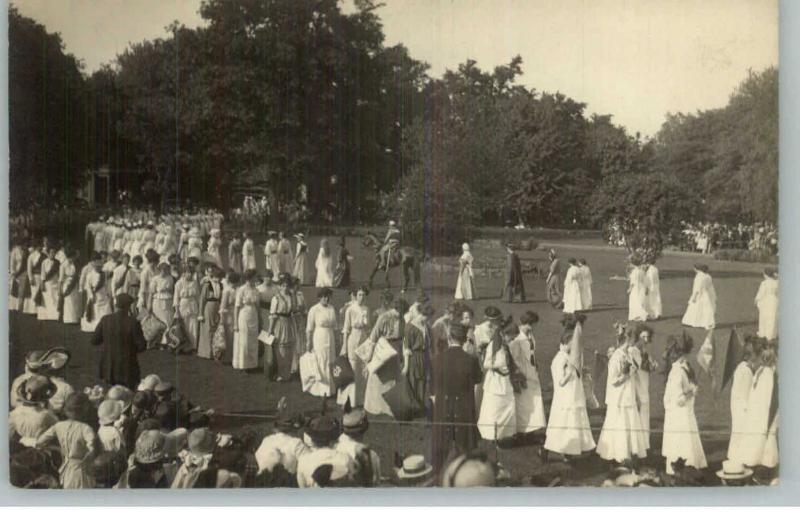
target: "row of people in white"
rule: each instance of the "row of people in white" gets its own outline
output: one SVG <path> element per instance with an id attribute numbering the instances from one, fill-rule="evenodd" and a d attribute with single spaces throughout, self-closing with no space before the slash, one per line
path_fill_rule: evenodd
<path id="1" fill-rule="evenodd" d="M 628 302 L 628 320 L 636 321 L 655 320 L 662 316 L 662 304 L 660 292 L 660 282 L 659 271 L 654 263 L 642 264 L 634 263 L 629 273 Z"/>
<path id="2" fill-rule="evenodd" d="M 270 231 L 264 247 L 264 255 L 265 269 L 272 271 L 274 278 L 283 273 L 288 273 L 299 279 L 301 284 L 306 284 L 309 275 L 306 269 L 306 258 L 308 250 L 308 245 L 302 232 L 295 235 L 296 245 L 294 253 L 292 249 L 291 242 L 284 234 Z M 229 267 L 240 273 L 249 270 L 256 270 L 256 247 L 252 237 L 245 232 L 241 240 L 236 234 L 229 243 L 228 257 Z"/>

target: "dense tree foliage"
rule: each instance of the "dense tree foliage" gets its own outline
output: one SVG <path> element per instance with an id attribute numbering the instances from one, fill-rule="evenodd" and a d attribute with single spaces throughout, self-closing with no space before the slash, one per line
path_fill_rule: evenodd
<path id="1" fill-rule="evenodd" d="M 301 184 L 308 186 L 311 214 L 333 213 L 337 221 L 379 221 L 399 216 L 407 226 L 410 243 L 421 245 L 447 233 L 441 250 L 450 249 L 472 224 L 509 224 L 600 226 L 627 216 L 633 244 L 674 221 L 777 221 L 778 86 L 776 69 L 751 74 L 734 92 L 727 107 L 689 114 L 669 114 L 659 133 L 647 141 L 614 124 L 610 115 L 586 114 L 586 105 L 562 94 L 543 92 L 517 84 L 524 65 L 518 56 L 488 72 L 470 59 L 436 79 L 427 75 L 427 64 L 414 59 L 403 45 L 387 47 L 374 0 L 357 0 L 353 12 L 343 13 L 337 0 L 203 0 L 199 12 L 206 23 L 193 30 L 173 22 L 161 38 L 130 45 L 114 62 L 86 77 L 75 57 L 65 54 L 60 38 L 12 8 L 9 12 L 10 63 L 11 200 L 57 196 L 68 198 L 83 184 L 87 169 L 110 166 L 121 186 L 131 188 L 145 200 L 163 205 L 190 200 L 226 208 L 239 203 L 243 193 L 271 190 L 280 202 L 294 199 Z M 668 215 L 659 211 L 679 194 L 685 195 Z"/>

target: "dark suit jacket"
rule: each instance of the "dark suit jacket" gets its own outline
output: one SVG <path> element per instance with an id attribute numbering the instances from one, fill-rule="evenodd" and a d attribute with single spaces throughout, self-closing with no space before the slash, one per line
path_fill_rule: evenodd
<path id="1" fill-rule="evenodd" d="M 505 283 L 506 287 L 519 288 L 523 287 L 523 279 L 520 260 L 518 255 L 515 253 L 513 254 L 507 254 L 507 265 L 505 277 Z"/>
<path id="2" fill-rule="evenodd" d="M 99 347 L 98 378 L 112 385 L 120 384 L 135 390 L 140 380 L 140 371 L 137 354 L 146 349 L 146 341 L 143 334 L 140 322 L 129 314 L 118 311 L 103 317 L 98 324 L 92 339 L 92 344 Z"/>
<path id="3" fill-rule="evenodd" d="M 434 468 L 438 471 L 444 464 L 452 446 L 461 454 L 477 447 L 478 441 L 478 433 L 475 426 L 459 425 L 447 426 L 440 423 L 473 424 L 477 423 L 477 413 L 474 392 L 475 385 L 482 381 L 482 373 L 478 359 L 465 352 L 461 347 L 449 347 L 433 358 L 432 389 L 435 396 L 433 415 L 434 426 L 432 430 L 432 456 Z"/>

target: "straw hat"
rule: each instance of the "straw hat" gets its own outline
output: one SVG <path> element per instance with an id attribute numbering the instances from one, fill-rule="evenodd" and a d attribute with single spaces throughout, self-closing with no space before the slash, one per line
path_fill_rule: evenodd
<path id="1" fill-rule="evenodd" d="M 154 374 L 150 374 L 143 379 L 140 383 L 137 388 L 138 391 L 153 391 L 156 386 L 161 383 L 160 377 Z"/>
<path id="2" fill-rule="evenodd" d="M 216 440 L 214 434 L 207 428 L 198 428 L 191 432 L 188 437 L 188 445 L 190 453 L 196 456 L 201 456 L 211 454 L 214 449 Z"/>
<path id="3" fill-rule="evenodd" d="M 107 399 L 122 402 L 123 412 L 127 410 L 130 406 L 133 400 L 134 394 L 130 389 L 125 386 L 121 385 L 114 385 L 107 393 Z"/>
<path id="4" fill-rule="evenodd" d="M 433 471 L 433 467 L 425 461 L 424 455 L 412 455 L 405 458 L 402 463 L 402 467 L 396 470 L 397 477 L 401 479 L 416 479 L 426 477 Z"/>
<path id="5" fill-rule="evenodd" d="M 142 464 L 149 464 L 161 461 L 164 457 L 164 449 L 166 438 L 159 430 L 145 430 L 138 438 L 135 445 L 134 457 L 136 461 Z"/>
<path id="6" fill-rule="evenodd" d="M 123 410 L 123 406 L 122 402 L 113 400 L 103 400 L 98 408 L 98 420 L 101 425 L 108 425 L 113 423 L 121 417 Z"/>

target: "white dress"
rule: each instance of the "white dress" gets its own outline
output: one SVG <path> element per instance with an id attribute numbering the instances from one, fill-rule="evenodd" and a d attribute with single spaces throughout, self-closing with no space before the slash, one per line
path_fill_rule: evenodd
<path id="1" fill-rule="evenodd" d="M 60 292 L 64 296 L 62 321 L 66 324 L 74 324 L 79 323 L 82 315 L 82 310 L 81 293 L 78 287 L 79 278 L 75 264 L 71 261 L 67 261 L 60 266 L 59 276 Z"/>
<path id="2" fill-rule="evenodd" d="M 753 377 L 753 372 L 749 365 L 746 361 L 742 361 L 738 365 L 734 372 L 732 380 L 730 405 L 731 415 L 731 434 L 727 456 L 729 460 L 737 461 L 737 453 L 741 453 L 741 447 L 742 439 L 746 417 L 748 398 L 752 387 Z"/>
<path id="3" fill-rule="evenodd" d="M 40 320 L 46 320 L 57 321 L 59 318 L 59 311 L 58 307 L 59 301 L 59 262 L 54 259 L 47 258 L 42 263 L 40 284 L 42 284 L 44 305 L 38 309 L 37 318 Z"/>
<path id="4" fill-rule="evenodd" d="M 660 291 L 660 278 L 658 269 L 652 264 L 648 266 L 646 274 L 646 283 L 647 289 L 646 302 L 648 317 L 653 319 L 657 319 L 661 317 L 663 313 Z"/>
<path id="5" fill-rule="evenodd" d="M 243 271 L 251 270 L 255 270 L 256 268 L 255 250 L 253 240 L 247 237 L 243 243 L 242 250 Z"/>
<path id="6" fill-rule="evenodd" d="M 455 290 L 454 298 L 460 300 L 472 300 L 474 297 L 474 287 L 473 258 L 472 254 L 468 251 L 464 251 L 462 255 L 459 259 L 460 269 Z"/>
<path id="7" fill-rule="evenodd" d="M 583 385 L 573 366 L 569 365 L 569 356 L 564 352 L 560 350 L 553 359 L 551 363 L 551 373 L 553 380 L 553 396 L 544 444 L 544 448 L 550 451 L 566 455 L 577 455 L 595 448 L 595 444 L 592 434 L 586 406 L 585 395 Z"/>
<path id="8" fill-rule="evenodd" d="M 40 287 L 40 273 L 37 273 L 34 269 L 35 265 L 38 263 L 41 255 L 41 251 L 37 249 L 33 249 L 29 253 L 26 265 L 26 271 L 28 278 L 30 290 L 30 296 L 24 299 L 23 304 L 23 312 L 26 314 L 37 315 L 38 309 L 35 303 L 34 299 Z"/>
<path id="9" fill-rule="evenodd" d="M 336 310 L 331 305 L 325 306 L 317 303 L 308 311 L 306 332 L 312 332 L 312 351 L 316 359 L 318 369 L 320 376 L 308 391 L 311 395 L 319 397 L 326 397 L 334 395 L 335 389 L 331 373 L 331 367 L 334 360 L 336 351 L 335 332 L 337 328 Z"/>
<path id="10" fill-rule="evenodd" d="M 716 295 L 711 276 L 699 270 L 694 279 L 692 295 L 689 300 L 686 311 L 682 320 L 682 324 L 687 326 L 708 329 L 714 327 L 715 323 L 716 301 Z"/>
<path id="11" fill-rule="evenodd" d="M 526 381 L 526 387 L 519 392 L 515 393 L 516 429 L 518 433 L 528 433 L 546 427 L 546 420 L 543 404 L 541 386 L 537 369 L 531 362 L 536 342 L 521 334 L 508 344 L 510 352 L 518 371 L 524 374 Z"/>
<path id="12" fill-rule="evenodd" d="M 566 274 L 564 285 L 564 305 L 563 312 L 568 313 L 572 313 L 583 310 L 584 308 L 581 297 L 581 276 L 579 268 L 576 266 L 570 266 Z"/>
<path id="13" fill-rule="evenodd" d="M 597 444 L 597 453 L 602 459 L 623 462 L 636 456 L 642 458 L 646 457 L 647 445 L 636 402 L 635 368 L 631 365 L 626 373 L 624 364 L 632 362 L 625 348 L 617 348 L 610 359 L 608 367 L 609 381 L 606 400 L 607 409 L 603 426 Z"/>
<path id="14" fill-rule="evenodd" d="M 315 287 L 333 287 L 333 275 L 332 260 L 330 255 L 324 255 L 322 249 L 320 249 L 315 264 L 317 274 L 316 275 Z"/>
<path id="15" fill-rule="evenodd" d="M 96 269 L 92 269 L 87 272 L 86 283 L 87 302 L 93 299 L 93 305 L 94 315 L 91 321 L 87 320 L 85 313 L 81 320 L 81 331 L 86 332 L 93 333 L 102 317 L 112 312 L 110 297 L 106 286 L 104 277 Z"/>
<path id="16" fill-rule="evenodd" d="M 760 285 L 759 289 L 755 298 L 755 303 L 759 312 L 758 336 L 770 340 L 778 338 L 778 308 L 779 304 L 778 297 L 778 281 L 772 278 L 765 278 Z"/>
<path id="17" fill-rule="evenodd" d="M 581 302 L 584 310 L 588 310 L 591 309 L 593 304 L 592 289 L 593 280 L 590 268 L 586 265 L 581 265 L 579 269 L 581 276 L 580 284 Z"/>
<path id="18" fill-rule="evenodd" d="M 637 346 L 629 347 L 629 355 L 634 363 L 636 368 L 634 377 L 638 411 L 640 416 L 640 420 L 644 434 L 646 449 L 650 449 L 650 403 L 649 394 L 650 372 L 642 368 L 644 360 L 644 354 Z"/>
<path id="19" fill-rule="evenodd" d="M 736 460 L 750 467 L 762 465 L 769 431 L 769 413 L 774 383 L 774 368 L 762 366 L 754 374 L 752 387 L 749 396 L 742 426 L 742 433 L 740 443 L 738 447 L 741 452 L 736 452 Z"/>
<path id="20" fill-rule="evenodd" d="M 673 474 L 672 463 L 681 457 L 686 460 L 686 465 L 700 469 L 705 468 L 707 464 L 694 411 L 695 398 L 697 387 L 690 381 L 685 360 L 681 359 L 672 364 L 668 377 L 663 400 L 665 412 L 663 430 L 662 454 L 666 459 L 666 470 L 668 474 Z"/>
<path id="21" fill-rule="evenodd" d="M 23 270 L 25 269 L 24 254 L 22 247 L 15 245 L 13 248 L 9 257 L 9 292 L 11 291 L 11 284 L 17 274 L 20 273 L 20 277 L 24 274 Z M 9 293 L 9 300 L 8 304 L 9 310 L 17 311 L 21 311 L 23 306 L 23 299 L 20 297 L 14 297 Z M 22 294 L 21 287 L 18 295 Z"/>
<path id="22" fill-rule="evenodd" d="M 481 437 L 486 440 L 500 440 L 512 437 L 517 432 L 516 423 L 515 396 L 509 375 L 503 375 L 491 368 L 510 369 L 509 355 L 505 347 L 501 347 L 493 355 L 491 345 L 487 348 L 483 364 L 485 369 L 483 385 L 483 394 L 478 421 L 478 427 Z"/>
<path id="23" fill-rule="evenodd" d="M 259 327 L 259 294 L 257 290 L 246 283 L 235 292 L 235 308 L 238 308 L 237 330 L 234 334 L 232 365 L 234 369 L 246 370 L 256 368 L 258 364 L 259 343 L 258 339 Z"/>
<path id="24" fill-rule="evenodd" d="M 643 321 L 647 319 L 648 315 L 646 307 L 647 305 L 647 286 L 644 272 L 640 267 L 636 266 L 631 270 L 629 279 L 630 283 L 629 300 L 629 307 L 628 320 Z"/>

